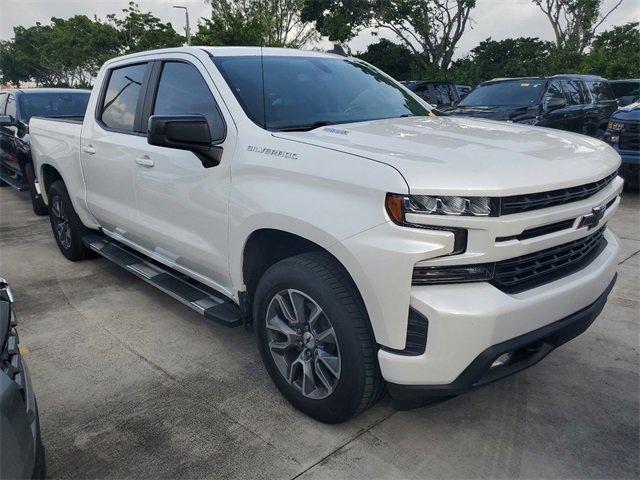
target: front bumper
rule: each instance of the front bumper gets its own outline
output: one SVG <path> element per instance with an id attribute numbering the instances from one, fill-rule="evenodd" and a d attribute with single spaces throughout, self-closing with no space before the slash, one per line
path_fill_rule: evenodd
<path id="1" fill-rule="evenodd" d="M 581 334 L 593 323 L 604 307 L 608 296 L 616 281 L 617 274 L 607 288 L 591 305 L 567 317 L 528 333 L 492 346 L 486 349 L 450 384 L 440 385 L 404 385 L 388 383 L 388 389 L 394 401 L 395 408 L 408 409 L 423 405 L 435 399 L 458 395 L 468 390 L 480 387 L 518 372 L 536 364 L 553 350 Z M 496 360 L 505 354 L 510 355 L 509 360 L 503 363 L 496 363 Z"/>
<path id="2" fill-rule="evenodd" d="M 383 377 L 390 384 L 392 393 L 401 391 L 400 385 L 412 389 L 449 392 L 442 394 L 450 395 L 473 386 L 478 380 L 459 382 L 469 367 L 489 349 L 537 331 L 587 308 L 599 300 L 612 284 L 616 274 L 617 265 L 618 243 L 614 234 L 608 230 L 604 233 L 608 244 L 595 259 L 578 271 L 554 281 L 520 293 L 508 294 L 487 283 L 475 283 L 411 287 L 410 306 L 428 320 L 428 332 L 425 353 L 416 356 L 402 355 L 383 349 L 379 350 L 378 357 Z"/>

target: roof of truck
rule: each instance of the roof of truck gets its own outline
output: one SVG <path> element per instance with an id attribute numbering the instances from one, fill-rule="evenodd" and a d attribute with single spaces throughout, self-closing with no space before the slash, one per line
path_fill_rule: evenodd
<path id="1" fill-rule="evenodd" d="M 507 77 L 495 78 L 481 83 L 499 82 L 508 81 L 531 80 L 538 80 L 543 81 L 552 79 L 565 78 L 585 80 L 591 80 L 606 81 L 603 77 L 595 75 L 581 74 L 557 74 L 552 76 L 538 76 L 516 77 Z"/>

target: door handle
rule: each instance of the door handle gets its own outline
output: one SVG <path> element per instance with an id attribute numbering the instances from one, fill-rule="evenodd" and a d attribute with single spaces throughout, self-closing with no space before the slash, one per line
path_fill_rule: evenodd
<path id="1" fill-rule="evenodd" d="M 152 159 L 145 155 L 136 158 L 135 161 L 137 164 L 146 167 L 152 167 L 156 164 L 155 163 Z"/>
<path id="2" fill-rule="evenodd" d="M 92 155 L 96 153 L 96 148 L 91 145 L 87 145 L 82 147 L 82 151 L 90 155 Z"/>

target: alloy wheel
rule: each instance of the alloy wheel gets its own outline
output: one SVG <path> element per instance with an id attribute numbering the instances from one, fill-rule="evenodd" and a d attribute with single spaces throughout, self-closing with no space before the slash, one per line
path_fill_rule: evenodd
<path id="1" fill-rule="evenodd" d="M 52 198 L 51 207 L 51 212 L 53 216 L 56 235 L 60 243 L 66 249 L 70 249 L 72 241 L 71 236 L 71 230 L 69 222 L 63 209 L 59 195 Z"/>
<path id="2" fill-rule="evenodd" d="M 266 328 L 269 351 L 279 372 L 288 383 L 306 397 L 314 399 L 326 398 L 333 393 L 340 379 L 341 363 L 340 351 L 336 334 L 330 320 L 317 302 L 303 292 L 293 289 L 287 289 L 276 293 L 269 303 L 266 316 Z"/>

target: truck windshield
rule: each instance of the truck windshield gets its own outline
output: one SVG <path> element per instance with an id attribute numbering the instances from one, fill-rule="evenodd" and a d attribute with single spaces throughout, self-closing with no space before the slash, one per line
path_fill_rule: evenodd
<path id="1" fill-rule="evenodd" d="M 485 106 L 489 107 L 506 106 L 529 106 L 537 104 L 540 100 L 545 87 L 545 81 L 535 80 L 519 80 L 515 81 L 507 81 L 480 85 L 459 102 L 458 106 Z"/>
<path id="2" fill-rule="evenodd" d="M 48 92 L 36 93 L 35 91 L 20 95 L 20 108 L 22 116 L 21 120 L 27 124 L 32 116 L 53 117 L 63 118 L 72 117 L 84 117 L 91 92 Z"/>
<path id="3" fill-rule="evenodd" d="M 310 130 L 319 126 L 409 116 L 423 116 L 429 114 L 429 109 L 388 78 L 365 64 L 346 59 L 322 57 L 231 56 L 213 58 L 215 63 L 248 116 L 257 124 L 268 130 L 293 131 Z"/>

